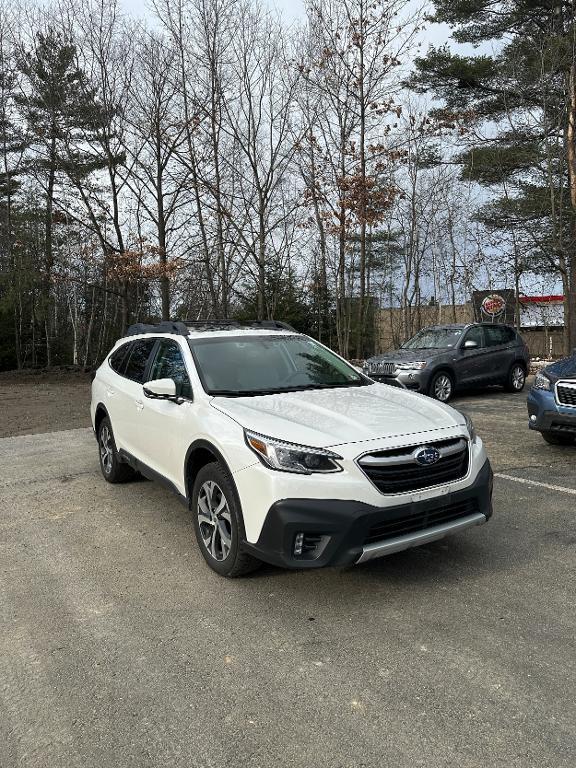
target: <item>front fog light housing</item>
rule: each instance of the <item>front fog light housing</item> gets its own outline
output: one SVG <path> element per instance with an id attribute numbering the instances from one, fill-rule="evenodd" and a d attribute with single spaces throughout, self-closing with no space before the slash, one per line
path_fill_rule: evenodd
<path id="1" fill-rule="evenodd" d="M 342 471 L 342 467 L 336 461 L 343 458 L 332 451 L 290 443 L 245 430 L 246 443 L 265 465 L 275 470 L 302 474 L 323 473 L 332 473 Z"/>
<path id="2" fill-rule="evenodd" d="M 304 534 L 305 533 L 301 532 L 296 535 L 294 545 L 294 556 L 301 556 L 303 551 L 304 538 Z"/>

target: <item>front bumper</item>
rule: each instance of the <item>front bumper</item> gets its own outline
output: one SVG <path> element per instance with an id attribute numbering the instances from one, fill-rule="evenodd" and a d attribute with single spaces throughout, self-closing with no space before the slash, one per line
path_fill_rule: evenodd
<path id="1" fill-rule="evenodd" d="M 425 369 L 421 370 L 403 371 L 396 372 L 393 376 L 388 376 L 376 373 L 367 373 L 368 376 L 375 381 L 396 386 L 401 386 L 413 391 L 423 393 L 427 393 L 430 379 L 430 372 Z"/>
<path id="2" fill-rule="evenodd" d="M 493 473 L 487 459 L 470 486 L 445 495 L 385 508 L 376 507 L 363 502 L 338 500 L 302 499 L 284 499 L 273 504 L 269 510 L 258 540 L 254 545 L 244 541 L 244 549 L 263 561 L 285 568 L 317 568 L 327 566 L 347 566 L 432 541 L 459 530 L 486 522 L 492 515 L 492 487 Z M 298 555 L 294 554 L 296 536 L 304 533 L 304 541 L 316 546 Z"/>
<path id="3" fill-rule="evenodd" d="M 560 405 L 556 402 L 554 392 L 545 390 L 531 388 L 527 398 L 527 404 L 529 419 L 529 428 L 541 432 L 555 432 L 563 434 L 573 433 L 576 437 L 576 409 Z"/>

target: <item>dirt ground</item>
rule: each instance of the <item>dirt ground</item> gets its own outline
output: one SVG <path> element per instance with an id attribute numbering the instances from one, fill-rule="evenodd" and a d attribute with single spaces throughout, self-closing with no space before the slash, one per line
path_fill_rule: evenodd
<path id="1" fill-rule="evenodd" d="M 0 372 L 0 438 L 5 437 L 79 428 L 90 426 L 89 406 L 90 398 L 90 374 L 66 370 L 55 371 L 22 371 Z"/>

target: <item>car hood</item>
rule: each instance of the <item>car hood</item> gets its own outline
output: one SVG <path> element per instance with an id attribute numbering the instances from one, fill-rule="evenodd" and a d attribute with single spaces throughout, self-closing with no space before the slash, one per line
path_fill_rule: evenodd
<path id="1" fill-rule="evenodd" d="M 259 433 L 287 441 L 317 447 L 324 447 L 451 428 L 464 424 L 464 418 L 458 411 L 427 397 L 383 384 L 377 383 L 362 387 L 324 389 L 260 396 L 227 398 L 215 396 L 210 404 L 229 416 L 242 426 Z"/>
<path id="2" fill-rule="evenodd" d="M 558 361 L 550 365 L 543 369 L 547 376 L 554 382 L 560 379 L 576 379 L 576 355 Z"/>
<path id="3" fill-rule="evenodd" d="M 449 352 L 455 348 L 447 348 L 445 349 L 403 349 L 393 350 L 371 358 L 367 360 L 368 364 L 383 362 L 387 361 L 394 362 L 402 362 L 425 361 Z"/>

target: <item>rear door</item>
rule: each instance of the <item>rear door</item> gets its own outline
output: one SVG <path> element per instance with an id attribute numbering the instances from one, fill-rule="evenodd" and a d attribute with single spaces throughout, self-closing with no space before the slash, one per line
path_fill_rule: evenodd
<path id="1" fill-rule="evenodd" d="M 142 385 L 146 379 L 150 355 L 156 344 L 157 339 L 153 337 L 147 337 L 133 342 L 123 367 L 123 374 L 115 377 L 114 407 L 111 416 L 113 430 L 117 448 L 122 448 L 139 459 L 146 448 L 142 443 L 138 416 L 143 407 L 144 398 Z"/>
<path id="2" fill-rule="evenodd" d="M 490 380 L 495 383 L 505 382 L 516 353 L 516 337 L 514 331 L 507 326 L 495 324 L 483 326 L 489 355 L 490 369 L 491 373 Z"/>
<path id="3" fill-rule="evenodd" d="M 469 386 L 480 385 L 488 381 L 491 375 L 490 364 L 488 358 L 488 351 L 485 340 L 484 330 L 482 326 L 474 326 L 469 328 L 460 342 L 457 359 L 455 364 L 457 376 L 457 383 Z M 478 345 L 472 349 L 464 349 L 466 341 L 473 341 Z"/>

